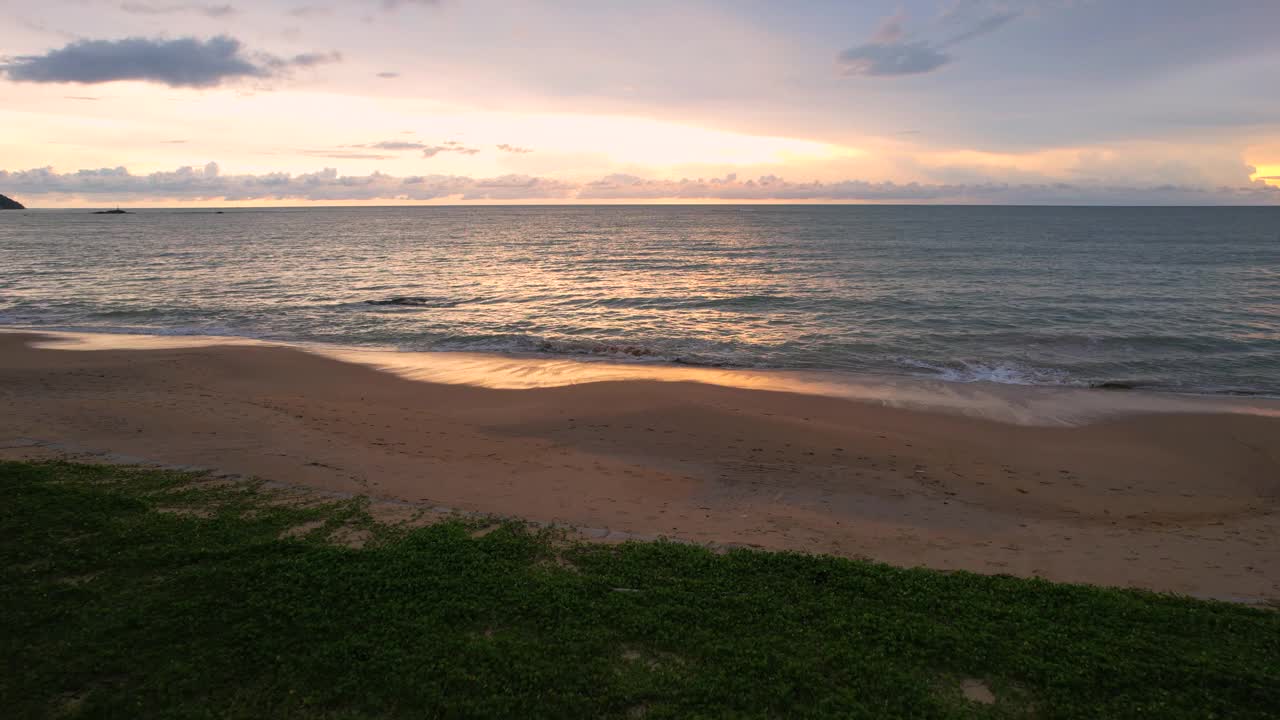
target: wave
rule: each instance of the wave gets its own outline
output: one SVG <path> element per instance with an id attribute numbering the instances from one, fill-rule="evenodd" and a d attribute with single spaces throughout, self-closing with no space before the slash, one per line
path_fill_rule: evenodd
<path id="1" fill-rule="evenodd" d="M 462 301 L 446 298 L 422 296 L 397 296 L 391 298 L 379 300 L 367 300 L 363 303 L 368 305 L 383 306 L 418 307 L 425 308 L 450 308 L 458 306 Z"/>
<path id="2" fill-rule="evenodd" d="M 1102 381 L 1089 384 L 1089 387 L 1093 389 L 1120 391 L 1137 389 L 1140 386 L 1136 383 L 1125 381 Z"/>
<path id="3" fill-rule="evenodd" d="M 961 383 L 983 382 L 1016 385 L 1065 386 L 1085 386 L 1089 383 L 1072 378 L 1067 371 L 1054 368 L 1037 368 L 1013 361 L 971 361 L 961 360 L 945 365 L 906 357 L 894 358 L 901 365 L 914 371 L 908 374 Z"/>
<path id="4" fill-rule="evenodd" d="M 691 308 L 719 308 L 742 309 L 770 306 L 777 306 L 790 304 L 798 302 L 798 298 L 784 295 L 753 294 L 693 301 L 687 305 Z"/>
<path id="5" fill-rule="evenodd" d="M 714 353 L 702 353 L 674 348 L 665 348 L 632 342 L 552 339 L 526 335 L 501 335 L 502 336 L 455 337 L 435 342 L 429 347 L 430 351 L 569 356 L 612 361 L 664 363 L 709 367 L 748 367 L 747 363 L 737 362 Z"/>
<path id="6" fill-rule="evenodd" d="M 557 305 L 569 307 L 594 307 L 657 310 L 678 309 L 751 309 L 787 305 L 799 302 L 798 298 L 782 295 L 757 294 L 719 297 L 695 296 L 644 296 L 598 297 L 571 296 L 557 301 Z"/>
<path id="7" fill-rule="evenodd" d="M 833 371 L 879 375 L 903 375 L 956 383 L 980 382 L 1024 386 L 1086 387 L 1101 390 L 1155 391 L 1212 395 L 1275 397 L 1277 393 L 1256 382 L 1235 384 L 1171 381 L 1166 374 L 1137 371 L 1131 375 L 1122 368 L 1096 363 L 1069 363 L 1070 370 L 1007 359 L 926 359 L 878 352 L 874 341 L 857 348 L 812 348 L 797 354 L 788 346 L 743 345 L 686 338 L 645 337 L 636 339 L 555 337 L 518 333 L 440 335 L 420 328 L 406 333 L 326 333 L 272 332 L 235 323 L 195 322 L 190 317 L 161 327 L 144 321 L 150 319 L 111 311 L 99 313 L 98 322 L 70 319 L 55 322 L 6 310 L 0 313 L 0 325 L 15 329 L 165 336 L 241 337 L 246 339 L 324 344 L 414 352 L 462 352 L 563 357 L 584 361 L 668 364 L 727 369 L 766 369 L 812 371 Z M 439 302 L 439 298 L 412 297 L 413 301 Z M 431 307 L 411 304 L 407 307 Z"/>
<path id="8" fill-rule="evenodd" d="M 187 337 L 236 338 L 251 340 L 272 340 L 267 334 L 251 332 L 237 327 L 214 325 L 178 325 L 161 327 L 145 325 L 109 325 L 70 323 L 14 322 L 0 314 L 0 328 L 38 333 L 43 331 L 103 335 L 131 335 L 165 337 Z"/>

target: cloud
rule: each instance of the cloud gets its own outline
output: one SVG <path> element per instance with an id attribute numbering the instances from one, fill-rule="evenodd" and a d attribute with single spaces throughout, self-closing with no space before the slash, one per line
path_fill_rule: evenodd
<path id="1" fill-rule="evenodd" d="M 289 10 L 287 14 L 294 17 L 304 18 L 328 15 L 333 11 L 328 6 L 314 5 L 302 5 Z"/>
<path id="2" fill-rule="evenodd" d="M 1022 16 L 1022 11 L 1000 12 L 979 18 L 973 25 L 945 41 L 945 45 L 954 45 L 993 32 L 1001 27 Z"/>
<path id="3" fill-rule="evenodd" d="M 950 56 L 931 47 L 923 42 L 907 43 L 878 43 L 872 42 L 846 50 L 839 55 L 839 62 L 845 74 L 869 76 L 894 76 L 927 73 L 937 69 L 951 61 Z"/>
<path id="4" fill-rule="evenodd" d="M 496 146 L 499 150 L 506 152 L 520 154 L 524 154 L 534 152 L 531 148 L 520 147 L 504 143 Z"/>
<path id="5" fill-rule="evenodd" d="M 400 72 L 395 72 L 388 71 L 384 72 L 375 73 L 377 77 L 385 79 L 392 79 L 400 77 Z"/>
<path id="6" fill-rule="evenodd" d="M 1252 204 L 1280 206 L 1280 189 L 1257 182 L 1244 187 L 1200 187 L 1169 184 L 1135 187 L 1068 183 L 1012 184 L 997 183 L 941 184 L 902 183 L 849 180 L 834 182 L 795 182 L 771 175 L 745 180 L 733 175 L 707 179 L 647 179 L 630 175 L 612 175 L 589 182 L 574 182 L 519 174 L 480 179 L 453 175 L 397 177 L 381 173 L 345 177 L 331 167 L 315 173 L 292 174 L 280 172 L 255 175 L 224 175 L 215 162 L 201 168 L 183 167 L 173 171 L 136 175 L 121 167 L 59 173 L 48 167 L 21 171 L 0 171 L 0 186 L 23 195 L 89 198 L 119 202 L 150 200 L 179 201 L 259 201 L 282 200 L 339 201 L 369 200 L 418 201 L 446 199 L 497 201 L 532 200 L 592 201 L 649 200 L 807 201 L 1026 204 Z"/>
<path id="7" fill-rule="evenodd" d="M 120 9 L 128 13 L 155 15 L 183 13 L 194 13 L 204 15 L 208 17 L 226 17 L 237 13 L 236 9 L 228 4 L 215 5 L 194 3 L 186 3 L 159 5 L 137 2 L 126 2 L 121 4 Z"/>
<path id="8" fill-rule="evenodd" d="M 552 179 L 514 175 L 480 179 L 446 175 L 430 175 L 399 178 L 380 173 L 360 176 L 342 176 L 333 168 L 305 174 L 271 173 L 256 175 L 223 175 L 215 162 L 201 168 L 183 167 L 174 171 L 135 175 L 122 167 L 61 173 L 45 168 L 14 172 L 0 171 L 0 184 L 22 194 L 103 198 L 108 197 L 118 202 L 139 199 L 244 201 L 249 200 L 302 200 L 325 201 L 382 199 L 412 201 L 452 198 L 467 200 L 516 200 L 569 198 L 575 185 Z"/>
<path id="9" fill-rule="evenodd" d="M 392 141 L 383 141 L 366 145 L 358 146 L 378 149 L 395 151 L 414 150 L 418 150 L 428 148 L 424 143 L 409 141 L 390 140 Z"/>
<path id="10" fill-rule="evenodd" d="M 298 54 L 289 59 L 282 60 L 277 58 L 273 58 L 265 62 L 272 67 L 287 67 L 291 66 L 304 67 L 312 67 L 323 64 L 341 62 L 342 54 L 334 50 L 329 52 L 315 52 Z"/>
<path id="11" fill-rule="evenodd" d="M 922 41 L 907 41 L 904 27 L 905 13 L 900 12 L 883 20 L 869 42 L 844 50 L 838 57 L 838 62 L 845 75 L 882 76 L 893 76 L 925 73 L 930 72 L 950 62 L 951 58 L 946 54 Z"/>
<path id="12" fill-rule="evenodd" d="M 998 30 L 1024 14 L 1024 9 L 996 5 L 980 0 L 958 0 L 939 18 L 925 29 L 925 38 L 914 38 L 905 30 L 906 16 L 903 10 L 884 19 L 872 37 L 866 42 L 843 51 L 836 58 L 844 74 L 877 77 L 900 76 L 929 73 L 953 61 L 953 57 L 946 49 Z"/>
<path id="13" fill-rule="evenodd" d="M 75 33 L 64 30 L 51 27 L 45 23 L 26 18 L 18 17 L 16 20 L 18 26 L 35 33 L 59 37 L 68 40 L 74 40 L 79 38 Z M 6 16 L 6 20 L 11 22 L 15 19 L 10 16 Z"/>
<path id="14" fill-rule="evenodd" d="M 421 7 L 439 5 L 439 0 L 381 0 L 381 7 L 385 10 L 395 10 L 403 6 L 419 6 Z"/>
<path id="15" fill-rule="evenodd" d="M 872 43 L 883 44 L 888 44 L 900 42 L 905 36 L 903 25 L 905 21 L 905 11 L 900 10 L 899 12 L 884 19 L 871 40 Z"/>
<path id="16" fill-rule="evenodd" d="M 708 179 L 647 179 L 625 174 L 615 174 L 582 185 L 577 197 L 583 199 L 773 200 L 836 200 L 929 201 L 955 195 L 962 190 L 956 186 L 908 184 L 854 180 L 827 183 L 819 182 L 792 182 L 776 176 L 768 175 L 753 179 L 741 180 L 734 174 Z"/>
<path id="17" fill-rule="evenodd" d="M 466 155 L 474 155 L 480 153 L 479 149 L 462 146 L 458 141 L 446 141 L 441 145 L 429 146 L 423 147 L 422 154 L 424 158 L 430 158 L 442 153 L 454 152 Z"/>
<path id="18" fill-rule="evenodd" d="M 396 156 L 382 154 L 368 153 L 338 150 L 300 150 L 299 153 L 310 156 L 337 159 L 345 159 L 380 160 L 391 159 Z"/>
<path id="19" fill-rule="evenodd" d="M 38 56 L 19 56 L 0 66 L 0 73 L 15 82 L 92 84 L 131 80 L 150 82 L 176 87 L 204 88 L 216 86 L 230 80 L 278 77 L 297 67 L 308 67 L 341 60 L 339 53 L 307 53 L 285 58 L 262 53 L 247 55 L 240 40 L 220 34 L 206 40 L 190 37 L 171 40 L 135 37 L 118 40 L 80 40 Z"/>

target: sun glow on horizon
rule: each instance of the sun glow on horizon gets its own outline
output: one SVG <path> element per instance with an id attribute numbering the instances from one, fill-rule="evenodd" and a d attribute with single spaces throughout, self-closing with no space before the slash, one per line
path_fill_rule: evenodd
<path id="1" fill-rule="evenodd" d="M 1255 182 L 1259 180 L 1273 187 L 1280 187 L 1280 164 L 1258 164 L 1254 166 L 1254 171 L 1250 176 L 1250 180 Z"/>
<path id="2" fill-rule="evenodd" d="M 227 88 L 177 96 L 172 91 L 128 82 L 112 84 L 99 102 L 85 103 L 47 96 L 45 106 L 9 109 L 19 143 L 6 159 L 10 170 L 52 166 L 61 171 L 123 166 L 138 174 L 216 162 L 226 173 L 313 172 L 334 166 L 345 176 L 379 172 L 404 176 L 437 174 L 483 176 L 523 174 L 585 180 L 616 172 L 648 177 L 676 177 L 688 167 L 717 166 L 723 172 L 746 166 L 779 166 L 858 158 L 867 153 L 860 148 L 795 137 L 745 133 L 703 125 L 617 114 L 524 112 L 483 110 L 414 99 L 367 98 L 322 92 L 288 91 L 248 95 Z M 147 106 L 150 131 L 141 137 L 136 131 L 138 106 Z M 425 155 L 421 149 L 451 144 L 467 150 Z M 384 147 L 393 140 L 404 143 L 398 150 Z M 36 88 L 35 95 L 53 95 L 47 88 Z M 309 119 L 303 127 L 296 123 L 299 116 Z"/>

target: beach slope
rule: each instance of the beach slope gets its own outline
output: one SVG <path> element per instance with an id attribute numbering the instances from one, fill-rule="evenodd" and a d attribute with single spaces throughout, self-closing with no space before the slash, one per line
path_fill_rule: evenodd
<path id="1" fill-rule="evenodd" d="M 174 349 L 74 351 L 33 348 L 34 335 L 6 334 L 0 336 L 0 439 L 5 458 L 63 456 L 197 466 L 340 492 L 573 525 L 612 539 L 666 536 L 696 542 L 870 557 L 887 563 L 1145 588 L 1252 602 L 1280 596 L 1280 419 L 1246 415 L 1189 413 L 1116 417 L 1080 427 L 1030 427 L 831 398 L 680 382 L 605 382 L 526 390 L 501 390 L 421 382 L 288 348 L 211 346 Z"/>

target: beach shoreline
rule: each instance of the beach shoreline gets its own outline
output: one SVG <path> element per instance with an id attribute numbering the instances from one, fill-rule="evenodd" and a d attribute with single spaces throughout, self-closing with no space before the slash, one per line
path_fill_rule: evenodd
<path id="1" fill-rule="evenodd" d="M 0 326 L 0 335 L 38 336 L 30 341 L 35 348 L 76 351 L 113 350 L 173 350 L 219 346 L 283 348 L 373 368 L 415 381 L 503 390 L 539 389 L 600 382 L 689 382 L 749 390 L 772 391 L 850 400 L 897 408 L 959 415 L 1020 425 L 1045 426 L 1075 426 L 1126 415 L 1182 413 L 1207 414 L 1241 414 L 1280 418 L 1280 396 L 1259 393 L 1245 394 L 1197 392 L 1130 386 L 1120 382 L 1100 387 L 1076 384 L 1049 385 L 985 380 L 962 380 L 829 369 L 700 366 L 666 361 L 636 360 L 629 362 L 612 357 L 440 350 L 420 351 L 328 343 L 296 342 L 239 336 L 151 333 L 117 330 L 55 330 L 17 326 Z"/>
<path id="2" fill-rule="evenodd" d="M 1070 426 L 1018 424 L 951 412 L 933 412 L 847 398 L 676 380 L 617 379 L 518 390 L 440 383 L 279 346 L 187 343 L 182 347 L 72 351 L 31 346 L 42 334 L 0 333 L 0 397 L 11 410 L 0 421 L 4 457 L 25 457 L 57 447 L 128 456 L 159 464 L 197 466 L 325 490 L 649 537 L 862 557 L 896 564 L 1142 588 L 1229 599 L 1259 600 L 1280 595 L 1280 418 L 1218 411 L 1121 414 Z"/>

